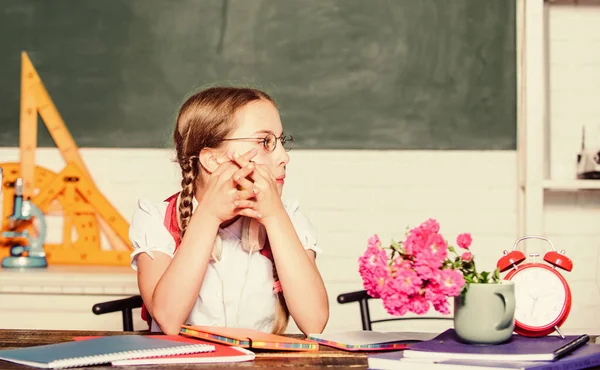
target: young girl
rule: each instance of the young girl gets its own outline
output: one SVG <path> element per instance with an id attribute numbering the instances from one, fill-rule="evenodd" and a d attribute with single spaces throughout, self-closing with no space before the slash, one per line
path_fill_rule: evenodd
<path id="1" fill-rule="evenodd" d="M 144 302 L 143 312 L 149 320 L 152 330 L 177 335 L 182 324 L 249 328 L 266 332 L 281 333 L 285 331 L 290 313 L 299 328 L 304 333 L 321 333 L 327 323 L 329 314 L 327 293 L 315 262 L 317 247 L 316 234 L 310 223 L 300 210 L 297 201 L 282 202 L 281 195 L 289 157 L 286 151 L 294 139 L 283 135 L 281 120 L 274 101 L 265 92 L 246 88 L 215 87 L 207 89 L 192 96 L 183 104 L 178 115 L 174 135 L 177 157 L 182 173 L 182 190 L 162 202 L 154 203 L 147 200 L 139 200 L 130 225 L 130 239 L 134 248 L 132 255 L 132 267 L 137 270 L 139 289 Z"/>

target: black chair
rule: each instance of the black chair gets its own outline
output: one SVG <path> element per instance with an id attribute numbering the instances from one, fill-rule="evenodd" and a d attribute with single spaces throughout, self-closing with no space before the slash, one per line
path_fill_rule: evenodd
<path id="1" fill-rule="evenodd" d="M 390 321 L 413 320 L 453 320 L 453 317 L 429 317 L 425 316 L 419 317 L 397 317 L 384 319 L 372 320 L 370 315 L 369 306 L 369 300 L 374 298 L 368 295 L 366 290 L 361 290 L 352 292 L 339 294 L 337 298 L 337 303 L 344 304 L 358 302 L 360 310 L 362 329 L 370 331 L 372 330 L 372 324 Z"/>
<path id="2" fill-rule="evenodd" d="M 390 321 L 411 320 L 417 319 L 422 320 L 452 320 L 452 317 L 421 317 L 415 318 L 411 317 L 405 318 L 401 317 L 397 317 L 385 319 L 372 320 L 370 314 L 368 301 L 375 298 L 368 295 L 366 290 L 362 290 L 352 292 L 339 294 L 337 298 L 337 303 L 344 304 L 358 302 L 360 310 L 362 329 L 372 331 L 372 324 Z M 104 302 L 95 304 L 92 308 L 93 313 L 97 315 L 121 311 L 122 313 L 122 322 L 124 331 L 133 331 L 133 319 L 132 310 L 141 307 L 143 302 L 140 295 L 136 295 L 128 298 Z"/>
<path id="3" fill-rule="evenodd" d="M 136 295 L 131 297 L 122 299 L 104 302 L 95 304 L 92 308 L 93 313 L 97 315 L 121 311 L 122 313 L 122 317 L 123 331 L 133 331 L 133 318 L 132 309 L 141 308 L 143 303 L 142 299 L 140 295 Z"/>

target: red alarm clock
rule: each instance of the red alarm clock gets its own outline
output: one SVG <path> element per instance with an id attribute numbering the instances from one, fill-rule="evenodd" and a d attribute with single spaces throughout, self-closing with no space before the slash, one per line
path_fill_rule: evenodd
<path id="1" fill-rule="evenodd" d="M 497 263 L 500 273 L 510 269 L 503 279 L 515 282 L 515 332 L 521 335 L 531 337 L 540 337 L 550 334 L 555 331 L 564 338 L 559 328 L 566 320 L 570 312 L 572 300 L 570 287 L 565 279 L 556 268 L 560 268 L 567 271 L 571 271 L 573 267 L 572 261 L 564 255 L 564 249 L 558 253 L 549 239 L 539 236 L 525 236 L 517 240 L 511 252 L 504 251 L 503 255 Z M 528 256 L 533 257 L 533 262 L 521 264 L 526 258 L 523 252 L 517 250 L 518 243 L 527 239 L 540 239 L 548 242 L 552 249 L 544 255 L 543 261 L 536 261 L 537 253 L 532 253 Z"/>

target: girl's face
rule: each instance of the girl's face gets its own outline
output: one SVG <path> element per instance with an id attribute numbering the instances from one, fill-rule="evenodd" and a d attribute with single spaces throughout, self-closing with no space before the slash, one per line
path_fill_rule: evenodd
<path id="1" fill-rule="evenodd" d="M 228 152 L 236 152 L 241 155 L 255 147 L 259 153 L 252 160 L 258 164 L 262 164 L 268 167 L 277 180 L 277 185 L 279 193 L 281 196 L 286 172 L 286 166 L 290 159 L 282 144 L 280 139 L 283 135 L 282 125 L 278 110 L 270 101 L 260 100 L 249 103 L 235 113 L 235 123 L 237 128 L 228 136 L 228 139 L 234 139 L 239 138 L 244 140 L 237 140 L 225 141 Z M 270 153 L 263 144 L 268 135 L 275 135 L 276 139 L 271 136 L 267 140 L 275 144 L 275 149 Z"/>

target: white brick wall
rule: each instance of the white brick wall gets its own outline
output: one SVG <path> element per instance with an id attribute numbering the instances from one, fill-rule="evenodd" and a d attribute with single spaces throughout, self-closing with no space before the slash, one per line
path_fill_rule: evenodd
<path id="1" fill-rule="evenodd" d="M 364 151 L 292 151 L 284 196 L 297 196 L 320 232 L 321 245 L 325 252 L 317 259 L 330 296 L 331 318 L 327 329 L 332 331 L 360 327 L 357 305 L 339 305 L 335 300 L 339 293 L 362 289 L 357 269 L 357 258 L 364 251 L 368 237 L 377 232 L 384 241 L 403 237 L 406 225 L 413 226 L 429 217 L 435 217 L 440 221 L 444 235 L 452 241 L 459 232 L 471 232 L 474 239 L 473 250 L 480 268 L 493 269 L 503 250 L 511 248 L 516 236 L 516 152 L 446 152 L 412 151 L 408 152 Z M 161 150 L 100 149 L 81 149 L 82 155 L 98 186 L 125 217 L 131 217 L 138 195 L 159 200 L 178 190 L 178 174 L 176 166 L 170 160 L 171 152 Z M 575 264 L 574 272 L 566 274 L 574 289 L 576 315 L 567 323 L 570 328 L 584 327 L 590 323 L 589 319 L 600 306 L 596 275 L 598 246 L 597 236 L 577 237 L 567 234 L 549 235 L 558 247 L 567 249 Z M 57 171 L 64 165 L 55 149 L 39 149 L 38 165 Z M 582 220 L 573 227 L 591 229 L 593 206 L 588 206 L 588 212 L 566 205 L 571 212 L 568 218 Z M 14 149 L 0 149 L 0 162 L 18 160 L 18 151 Z M 386 315 L 379 301 L 372 301 L 372 316 L 379 318 Z M 418 323 L 420 328 L 438 330 L 449 322 Z M 561 225 L 564 218 L 548 213 L 547 225 Z M 379 325 L 381 330 L 402 328 L 401 323 Z M 583 244 L 591 239 L 596 240 L 589 247 Z M 297 331 L 292 324 L 289 331 Z"/>
<path id="2" fill-rule="evenodd" d="M 438 218 L 447 239 L 453 240 L 459 232 L 471 232 L 474 238 L 473 248 L 480 268 L 493 269 L 503 250 L 510 248 L 517 237 L 516 192 L 516 152 L 348 151 L 293 151 L 284 196 L 297 196 L 320 232 L 321 245 L 326 252 L 317 259 L 330 295 L 331 317 L 327 330 L 359 329 L 360 325 L 357 305 L 338 305 L 335 298 L 339 293 L 362 289 L 357 270 L 357 258 L 364 250 L 368 236 L 378 233 L 384 241 L 402 237 L 407 225 L 415 225 L 429 217 Z M 600 144 L 600 35 L 600 7 L 554 6 L 549 9 L 549 58 L 550 168 L 553 179 L 573 178 L 574 160 L 579 146 L 581 124 L 587 125 L 590 143 Z M 600 191 L 564 193 L 547 192 L 545 196 L 545 231 L 558 248 L 565 249 L 574 262 L 574 272 L 564 274 L 573 288 L 574 302 L 571 316 L 564 327 L 573 330 L 584 328 L 600 333 L 600 322 L 594 319 L 600 310 L 600 234 L 596 219 L 600 205 Z M 82 154 L 98 186 L 125 217 L 130 218 L 138 196 L 160 199 L 178 190 L 179 170 L 170 162 L 171 152 L 160 150 L 106 149 L 83 149 Z M 57 171 L 64 165 L 56 150 L 40 149 L 37 163 Z M 0 148 L 0 162 L 18 160 L 18 150 Z M 380 304 L 372 301 L 372 317 L 386 316 Z M 443 323 L 419 323 L 419 327 L 437 330 L 450 324 Z M 397 324 L 378 325 L 382 331 L 404 327 Z"/>
<path id="3" fill-rule="evenodd" d="M 586 126 L 586 147 L 600 147 L 600 6 L 557 6 L 548 6 L 548 54 L 549 76 L 548 91 L 549 97 L 550 177 L 554 179 L 570 179 L 574 177 L 576 156 L 581 146 L 582 127 Z"/>
<path id="4" fill-rule="evenodd" d="M 548 7 L 548 67 L 549 154 L 548 159 L 549 177 L 553 180 L 573 179 L 575 175 L 576 156 L 581 147 L 581 127 L 586 126 L 586 146 L 600 148 L 600 6 L 589 6 L 557 5 Z M 600 266 L 600 190 L 573 192 L 560 192 L 546 191 L 544 197 L 544 229 L 547 236 L 558 246 L 565 249 L 574 262 L 574 270 L 570 273 L 565 273 L 573 289 L 574 297 L 571 319 L 565 325 L 573 327 L 591 326 L 600 331 L 600 322 L 596 319 L 600 309 L 600 276 L 598 270 Z"/>
<path id="5" fill-rule="evenodd" d="M 325 253 L 317 259 L 330 296 L 331 317 L 327 330 L 341 330 L 345 328 L 361 328 L 357 305 L 339 305 L 335 300 L 339 293 L 362 289 L 358 268 L 357 259 L 364 251 L 368 237 L 377 232 L 384 241 L 402 238 L 407 225 L 415 226 L 431 216 L 438 219 L 447 238 L 453 241 L 460 232 L 471 232 L 474 238 L 473 249 L 481 268 L 493 269 L 504 248 L 510 248 L 516 237 L 516 152 L 346 151 L 292 151 L 284 195 L 299 197 L 304 209 L 320 232 L 320 244 Z M 82 149 L 81 153 L 99 188 L 126 218 L 131 218 L 137 196 L 160 200 L 178 190 L 178 168 L 170 160 L 171 152 L 162 150 L 100 149 Z M 65 165 L 55 149 L 39 149 L 37 160 L 39 165 L 58 172 Z M 17 161 L 18 149 L 0 149 L 0 161 Z M 377 300 L 371 305 L 373 318 L 384 316 L 385 312 Z M 57 227 L 53 237 L 60 239 L 61 228 Z M 426 323 L 429 327 L 440 322 Z M 292 324 L 290 331 L 298 330 Z"/>

